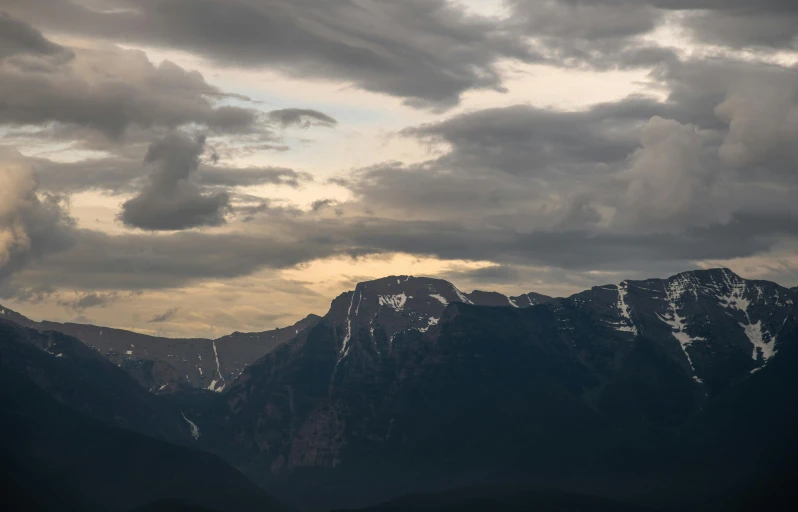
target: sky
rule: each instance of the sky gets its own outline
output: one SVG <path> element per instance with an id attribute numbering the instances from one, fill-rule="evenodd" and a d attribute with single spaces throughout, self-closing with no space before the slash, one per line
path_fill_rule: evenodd
<path id="1" fill-rule="evenodd" d="M 235 331 L 260 331 L 288 325 L 311 313 L 325 314 L 331 299 L 362 281 L 392 274 L 446 278 L 461 288 L 565 296 L 593 286 L 702 268 L 725 266 L 746 277 L 798 286 L 798 2 L 791 0 L 360 0 L 0 0 L 0 303 L 35 319 L 91 323 L 174 337 L 219 336 Z"/>

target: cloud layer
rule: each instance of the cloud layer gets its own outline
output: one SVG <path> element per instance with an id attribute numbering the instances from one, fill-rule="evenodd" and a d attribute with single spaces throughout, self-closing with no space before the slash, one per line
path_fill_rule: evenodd
<path id="1" fill-rule="evenodd" d="M 0 159 L 0 278 L 32 301 L 53 292 L 75 298 L 59 299 L 71 311 L 108 310 L 122 294 L 144 290 L 155 294 L 263 275 L 274 289 L 305 290 L 305 284 L 283 283 L 275 275 L 323 261 L 372 261 L 399 253 L 422 259 L 458 262 L 441 273 L 486 288 L 530 282 L 557 290 L 621 276 L 638 277 L 736 261 L 764 276 L 796 279 L 798 262 L 789 256 L 798 244 L 798 173 L 798 67 L 798 9 L 795 2 L 726 0 L 509 0 L 475 15 L 474 2 L 359 0 L 37 0 L 1 2 L 0 61 L 0 127 L 8 144 Z M 595 73 L 632 82 L 644 93 L 568 110 L 547 106 L 530 73 L 552 73 L 577 96 L 584 90 L 577 77 Z M 79 226 L 69 215 L 67 194 L 95 201 L 117 216 L 112 228 L 96 229 L 86 207 Z M 161 326 L 192 319 L 189 311 L 173 312 L 165 299 L 156 310 L 143 312 L 140 321 Z M 178 62 L 152 60 L 161 51 Z M 262 82 L 291 80 L 272 89 Z M 258 310 L 248 317 L 267 318 L 270 312 Z M 378 93 L 361 102 L 358 91 Z M 204 76 L 186 63 L 207 67 Z M 68 158 L 48 158 L 52 148 Z"/>

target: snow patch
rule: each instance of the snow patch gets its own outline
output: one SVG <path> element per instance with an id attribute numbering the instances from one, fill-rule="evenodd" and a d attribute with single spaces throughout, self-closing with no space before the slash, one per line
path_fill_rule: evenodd
<path id="1" fill-rule="evenodd" d="M 725 303 L 728 309 L 736 310 L 741 312 L 745 315 L 746 323 L 739 322 L 740 327 L 743 328 L 745 334 L 753 346 L 752 357 L 754 361 L 758 360 L 758 352 L 761 351 L 762 357 L 765 362 L 777 352 L 775 349 L 776 337 L 771 335 L 764 328 L 761 321 L 752 322 L 748 312 L 750 301 L 744 297 L 747 287 L 747 282 L 744 280 L 738 280 L 731 277 L 725 269 L 723 271 L 724 280 L 729 290 L 725 295 L 718 294 L 717 298 Z M 757 287 L 758 294 L 758 298 L 761 298 L 763 293 L 760 287 Z"/>
<path id="2" fill-rule="evenodd" d="M 521 307 L 513 301 L 512 298 L 508 297 L 507 298 L 507 299 L 509 303 L 512 307 L 519 308 Z"/>
<path id="3" fill-rule="evenodd" d="M 766 361 L 776 353 L 775 347 L 776 337 L 772 337 L 769 343 L 764 339 L 767 334 L 764 330 L 760 321 L 753 324 L 749 323 L 748 325 L 740 324 L 743 328 L 746 335 L 754 346 L 752 353 L 752 358 L 755 362 L 758 358 L 758 349 L 760 350 L 764 361 Z"/>
<path id="4" fill-rule="evenodd" d="M 429 328 L 438 324 L 440 319 L 439 318 L 429 317 L 427 326 L 417 329 L 421 332 L 426 332 L 430 329 Z"/>
<path id="5" fill-rule="evenodd" d="M 472 304 L 473 306 L 473 302 L 464 295 L 458 288 L 453 285 L 452 284 L 452 288 L 459 298 L 461 302 L 463 302 L 467 304 Z"/>
<path id="6" fill-rule="evenodd" d="M 393 308 L 394 310 L 399 311 L 403 310 L 406 302 L 408 298 L 404 293 L 397 295 L 383 295 L 379 296 L 379 304 L 382 306 L 388 306 Z"/>
<path id="7" fill-rule="evenodd" d="M 448 303 L 447 299 L 442 296 L 438 294 L 430 294 L 430 297 L 435 299 L 442 303 L 444 306 L 448 304 Z"/>
<path id="8" fill-rule="evenodd" d="M 198 426 L 193 422 L 187 418 L 183 412 L 181 410 L 181 414 L 184 420 L 189 424 L 191 432 L 192 437 L 197 441 L 200 436 L 200 430 Z"/>

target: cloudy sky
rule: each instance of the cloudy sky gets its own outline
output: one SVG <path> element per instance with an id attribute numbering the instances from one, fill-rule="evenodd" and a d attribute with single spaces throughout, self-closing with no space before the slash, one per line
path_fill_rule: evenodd
<path id="1" fill-rule="evenodd" d="M 798 2 L 791 0 L 265 0 L 0 0 L 0 302 L 33 318 L 97 323 L 170 336 L 216 336 L 235 331 L 256 331 L 287 325 L 310 313 L 325 313 L 330 299 L 361 281 L 394 273 L 446 277 L 466 291 L 475 289 L 567 295 L 593 285 L 724 265 L 746 276 L 798 286 Z"/>

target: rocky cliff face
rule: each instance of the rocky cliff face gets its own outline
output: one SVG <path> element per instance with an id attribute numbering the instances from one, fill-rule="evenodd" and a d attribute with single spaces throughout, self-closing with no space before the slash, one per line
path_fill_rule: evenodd
<path id="1" fill-rule="evenodd" d="M 566 299 L 540 300 L 532 294 L 508 299 L 485 293 L 464 294 L 445 281 L 399 276 L 364 283 L 335 299 L 324 319 L 247 369 L 229 390 L 227 419 L 244 468 L 265 482 L 279 482 L 285 492 L 295 475 L 321 474 L 317 480 L 332 488 L 328 476 L 340 484 L 336 492 L 347 493 L 346 474 L 377 482 L 385 496 L 418 488 L 423 482 L 409 482 L 407 475 L 449 474 L 465 478 L 513 465 L 555 480 L 565 473 L 603 474 L 607 464 L 642 441 L 660 438 L 685 427 L 713 400 L 764 371 L 791 339 L 790 328 L 796 316 L 796 292 L 768 282 L 746 281 L 725 268 L 597 287 Z"/>

